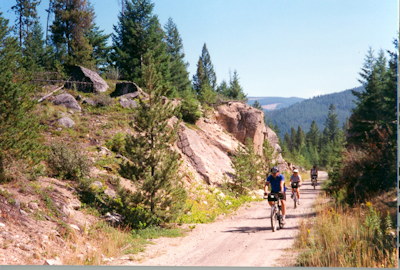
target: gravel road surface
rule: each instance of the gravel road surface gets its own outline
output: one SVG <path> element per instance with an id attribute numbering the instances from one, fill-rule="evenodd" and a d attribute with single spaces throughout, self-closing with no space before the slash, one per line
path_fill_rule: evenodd
<path id="1" fill-rule="evenodd" d="M 210 224 L 200 224 L 184 237 L 176 238 L 162 238 L 154 240 L 155 245 L 148 246 L 146 251 L 129 260 L 116 260 L 111 264 L 126 265 L 147 265 L 170 266 L 258 266 L 262 267 L 279 266 L 289 266 L 295 263 L 295 253 L 291 248 L 298 232 L 300 221 L 313 216 L 315 199 L 320 191 L 320 180 L 327 179 L 327 172 L 319 172 L 319 185 L 314 191 L 309 179 L 304 181 L 301 192 L 301 205 L 294 209 L 293 201 L 290 197 L 290 190 L 287 191 L 287 204 L 286 223 L 284 228 L 272 233 L 270 221 L 270 208 L 266 200 L 253 203 L 238 210 L 235 215 L 229 216 Z"/>

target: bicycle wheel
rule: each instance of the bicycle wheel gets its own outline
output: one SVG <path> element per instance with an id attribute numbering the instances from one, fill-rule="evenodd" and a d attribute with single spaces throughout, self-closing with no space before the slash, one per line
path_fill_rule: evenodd
<path id="1" fill-rule="evenodd" d="M 279 224 L 279 229 L 282 229 L 284 227 L 284 223 L 282 221 L 283 217 L 280 208 L 277 214 L 277 216 Z"/>
<path id="2" fill-rule="evenodd" d="M 276 231 L 278 226 L 277 213 L 275 206 L 273 205 L 271 209 L 271 223 L 272 231 L 274 232 Z"/>
<path id="3" fill-rule="evenodd" d="M 316 187 L 316 185 L 315 180 L 313 183 L 314 191 Z"/>
<path id="4" fill-rule="evenodd" d="M 297 207 L 297 194 L 295 191 L 293 197 L 294 205 L 295 210 Z"/>

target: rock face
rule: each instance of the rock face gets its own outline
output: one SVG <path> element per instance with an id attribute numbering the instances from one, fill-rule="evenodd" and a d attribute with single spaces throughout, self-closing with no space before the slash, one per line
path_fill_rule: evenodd
<path id="1" fill-rule="evenodd" d="M 78 83 L 76 84 L 67 82 L 65 87 L 69 88 L 74 87 L 80 91 L 85 92 L 96 92 L 98 93 L 107 91 L 109 87 L 105 80 L 101 78 L 99 74 L 96 72 L 81 66 L 74 66 L 70 74 L 71 78 L 70 80 L 73 81 L 83 82 L 82 84 Z"/>
<path id="2" fill-rule="evenodd" d="M 229 102 L 229 103 L 218 106 L 216 118 L 218 122 L 222 126 L 237 139 L 244 144 L 247 137 L 253 140 L 255 148 L 258 154 L 262 154 L 262 148 L 265 137 L 267 131 L 264 122 L 264 116 L 263 112 L 245 104 L 240 102 Z"/>
<path id="3" fill-rule="evenodd" d="M 229 134 L 226 133 L 218 124 L 201 119 L 197 122 L 197 126 L 201 129 L 192 129 L 182 124 L 178 133 L 178 141 L 177 145 L 182 153 L 184 158 L 207 183 L 213 185 L 220 184 L 232 175 L 233 171 L 229 155 L 235 152 L 239 144 L 239 142 Z"/>
<path id="4" fill-rule="evenodd" d="M 191 128 L 182 124 L 179 131 L 177 145 L 186 163 L 190 164 L 194 171 L 209 184 L 214 185 L 218 185 L 229 179 L 234 174 L 231 157 L 237 150 L 239 146 L 245 144 L 246 138 L 250 138 L 254 141 L 256 151 L 260 154 L 262 154 L 264 140 L 268 140 L 271 145 L 275 150 L 276 158 L 278 165 L 282 171 L 287 170 L 287 165 L 280 154 L 281 150 L 278 138 L 274 131 L 265 125 L 263 112 L 239 102 L 230 102 L 230 103 L 219 106 L 214 116 L 207 118 L 202 118 L 196 122 L 196 128 Z"/>
<path id="5" fill-rule="evenodd" d="M 58 105 L 62 105 L 70 109 L 74 110 L 81 111 L 81 108 L 76 100 L 72 95 L 68 94 L 60 94 L 55 97 L 53 101 L 53 104 Z"/>

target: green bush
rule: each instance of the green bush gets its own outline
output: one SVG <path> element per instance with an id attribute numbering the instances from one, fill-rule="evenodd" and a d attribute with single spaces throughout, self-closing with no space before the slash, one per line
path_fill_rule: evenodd
<path id="1" fill-rule="evenodd" d="M 184 92 L 183 95 L 183 100 L 180 108 L 180 112 L 182 119 L 186 122 L 194 124 L 202 115 L 201 111 L 200 110 L 200 103 L 196 98 L 194 94 L 188 90 L 188 91 Z"/>
<path id="2" fill-rule="evenodd" d="M 54 175 L 64 178 L 72 180 L 77 180 L 89 174 L 90 165 L 91 165 L 89 161 L 80 151 L 75 148 L 76 146 L 60 144 L 53 144 L 50 149 L 50 154 L 48 160 L 49 167 L 53 170 Z"/>
<path id="3" fill-rule="evenodd" d="M 107 141 L 106 143 L 106 147 L 112 151 L 118 153 L 122 154 L 124 152 L 125 146 L 125 134 L 121 133 L 116 133 L 113 138 Z"/>
<path id="4" fill-rule="evenodd" d="M 113 104 L 113 100 L 110 96 L 102 94 L 98 94 L 93 97 L 93 101 L 95 102 L 97 107 L 104 107 L 109 106 Z"/>

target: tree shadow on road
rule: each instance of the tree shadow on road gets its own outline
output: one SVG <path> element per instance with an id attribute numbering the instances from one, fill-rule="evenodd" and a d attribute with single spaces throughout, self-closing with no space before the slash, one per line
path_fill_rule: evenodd
<path id="1" fill-rule="evenodd" d="M 234 229 L 230 230 L 223 231 L 221 232 L 232 233 L 254 233 L 262 231 L 271 230 L 271 227 L 266 227 L 262 226 L 264 227 L 238 227 Z"/>

